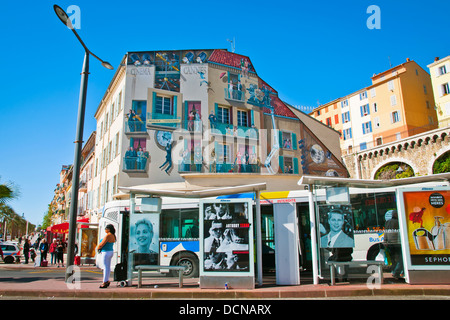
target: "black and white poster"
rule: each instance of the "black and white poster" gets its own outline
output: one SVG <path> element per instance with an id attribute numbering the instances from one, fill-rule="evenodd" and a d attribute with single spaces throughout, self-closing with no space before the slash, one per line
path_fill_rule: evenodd
<path id="1" fill-rule="evenodd" d="M 129 249 L 132 266 L 133 268 L 138 265 L 158 265 L 159 239 L 159 221 L 160 215 L 158 214 L 152 213 L 150 214 L 135 214 L 130 217 L 130 228 Z"/>
<path id="2" fill-rule="evenodd" d="M 219 200 L 212 202 L 205 202 L 201 204 L 202 208 L 202 231 L 203 233 L 201 251 L 202 249 L 202 269 L 203 273 L 221 272 L 226 273 L 236 272 L 240 273 L 245 272 L 250 272 L 253 262 L 253 254 L 251 254 L 253 248 L 253 244 L 251 210 L 251 202 L 242 201 L 236 202 L 229 200 Z"/>

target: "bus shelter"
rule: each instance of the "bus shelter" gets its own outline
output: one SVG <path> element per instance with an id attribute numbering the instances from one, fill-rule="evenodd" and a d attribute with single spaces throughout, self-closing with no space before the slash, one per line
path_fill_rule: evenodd
<path id="1" fill-rule="evenodd" d="M 247 235 L 241 235 L 240 243 L 236 244 L 239 250 L 233 250 L 237 255 L 246 258 L 240 264 L 240 268 L 235 268 L 235 272 L 221 272 L 221 270 L 216 270 L 210 274 L 206 273 L 204 279 L 201 272 L 201 287 L 203 278 L 206 287 L 216 286 L 225 281 L 236 281 L 232 285 L 236 288 L 242 285 L 244 287 L 253 287 L 255 283 L 253 265 L 253 259 L 254 255 L 253 248 L 253 221 L 255 221 L 256 239 L 256 262 L 257 284 L 262 286 L 262 254 L 261 231 L 260 220 L 261 222 L 260 195 L 261 191 L 266 189 L 266 183 L 259 183 L 242 185 L 215 187 L 208 187 L 200 186 L 184 183 L 169 183 L 132 187 L 119 187 L 120 191 L 129 195 L 130 201 L 130 217 L 135 216 L 136 196 L 147 196 L 150 200 L 154 199 L 156 201 L 148 201 L 148 212 L 156 213 L 161 212 L 161 197 L 182 198 L 204 199 L 205 203 L 204 207 L 200 206 L 200 212 L 204 219 L 200 219 L 201 225 L 212 229 L 217 224 L 226 224 L 231 225 L 231 229 L 236 230 L 240 229 L 241 234 L 243 229 L 247 230 Z M 217 219 L 209 218 L 209 214 L 207 205 L 213 205 L 222 201 L 216 199 L 210 203 L 205 199 L 228 195 L 241 194 L 254 193 L 256 205 L 255 208 L 255 219 L 253 220 L 250 213 L 247 217 L 247 212 L 252 211 L 251 200 L 248 205 L 241 201 L 222 200 L 235 212 L 242 217 L 238 220 L 234 220 L 228 219 L 217 221 Z M 201 239 L 201 247 L 208 245 L 207 239 Z M 129 267 L 129 283 L 134 275 Z M 206 257 L 203 262 L 206 264 Z M 246 264 L 249 268 L 244 268 Z M 240 236 L 235 233 L 234 236 Z"/>
<path id="2" fill-rule="evenodd" d="M 406 226 L 414 222 L 414 216 L 404 210 L 414 211 L 415 209 L 422 210 L 418 206 L 409 208 L 404 202 L 403 193 L 407 191 L 419 191 L 423 193 L 429 192 L 425 207 L 428 205 L 435 208 L 447 209 L 445 202 L 450 179 L 450 173 L 390 180 L 369 180 L 313 176 L 303 176 L 297 183 L 308 191 L 311 245 L 313 280 L 314 284 L 318 284 L 320 279 L 320 248 L 341 248 L 354 247 L 354 243 L 350 243 L 353 235 L 346 232 L 345 236 L 339 238 L 339 245 L 337 238 L 333 239 L 322 235 L 323 221 L 321 221 L 317 193 L 325 190 L 326 196 L 326 201 L 325 205 L 330 219 L 330 212 L 349 212 L 342 216 L 352 216 L 349 189 L 354 188 L 371 190 L 370 192 L 388 187 L 395 191 L 397 200 L 395 208 L 398 212 L 400 223 L 399 229 L 402 251 L 402 259 L 406 273 L 405 278 L 407 283 L 418 283 L 417 281 L 424 283 L 430 283 L 431 279 L 429 275 L 437 270 L 445 272 L 450 272 L 448 265 L 450 256 L 447 252 L 430 258 L 426 254 L 423 259 L 430 259 L 443 263 L 439 266 L 414 266 L 410 248 L 414 247 L 414 241 L 429 244 L 429 250 L 434 249 L 431 232 L 422 231 L 423 226 L 418 227 L 422 233 L 418 236 L 425 235 L 418 240 L 412 236 Z M 435 225 L 441 228 L 440 216 L 435 215 Z M 443 234 L 445 234 L 445 229 L 450 223 L 442 225 Z M 411 198 L 417 198 L 417 194 L 413 194 Z M 445 246 L 445 238 L 441 242 Z M 387 217 L 391 212 L 386 212 Z M 450 193 L 448 199 L 450 205 Z M 353 222 L 348 223 L 353 226 Z M 437 190 L 444 192 L 435 192 Z M 447 212 L 450 212 L 449 206 Z"/>

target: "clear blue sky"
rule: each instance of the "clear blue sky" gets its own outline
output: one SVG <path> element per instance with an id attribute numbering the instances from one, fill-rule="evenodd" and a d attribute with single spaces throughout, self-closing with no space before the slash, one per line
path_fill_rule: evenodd
<path id="1" fill-rule="evenodd" d="M 219 1 L 64 1 L 2 1 L 0 9 L 1 68 L 0 131 L 0 182 L 12 181 L 21 188 L 21 198 L 9 203 L 17 213 L 22 214 L 34 224 L 40 224 L 54 193 L 61 166 L 73 162 L 77 107 L 83 56 L 83 50 L 74 36 L 57 18 L 52 7 L 55 3 L 66 9 L 71 5 L 78 5 L 81 11 L 81 28 L 78 32 L 89 48 L 116 68 L 127 51 L 209 48 L 231 48 L 227 39 L 236 38 L 236 52 L 250 57 L 259 75 L 279 92 L 282 99 L 294 105 L 316 106 L 353 92 L 370 84 L 370 77 L 389 68 L 390 62 L 395 66 L 409 58 L 414 60 L 425 69 L 435 58 L 450 55 L 449 26 L 450 0 L 408 1 L 365 0 L 319 1 L 279 0 Z M 95 59 L 91 59 L 85 127 L 85 141 L 95 128 L 94 113 L 114 73 L 102 67 Z M 381 11 L 381 29 L 368 30 L 366 23 L 371 14 L 365 13 L 370 5 L 377 5 Z"/>

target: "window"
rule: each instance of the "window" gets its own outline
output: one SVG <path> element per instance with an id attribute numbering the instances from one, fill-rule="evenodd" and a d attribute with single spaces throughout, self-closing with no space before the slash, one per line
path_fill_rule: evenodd
<path id="1" fill-rule="evenodd" d="M 370 114 L 370 111 L 369 104 L 365 104 L 367 105 L 364 105 L 360 107 L 361 115 L 362 117 Z"/>
<path id="2" fill-rule="evenodd" d="M 376 95 L 376 88 L 371 88 L 370 93 L 371 91 L 371 98 L 374 98 Z"/>
<path id="3" fill-rule="evenodd" d="M 326 124 L 327 126 L 331 126 L 332 125 L 331 121 L 331 117 L 327 117 L 329 118 L 326 118 Z"/>
<path id="4" fill-rule="evenodd" d="M 427 94 L 427 90 L 426 85 L 423 85 L 424 93 L 425 94 Z"/>
<path id="5" fill-rule="evenodd" d="M 237 125 L 239 126 L 243 126 L 247 127 L 248 125 L 248 112 L 246 111 L 241 110 L 237 110 Z"/>
<path id="6" fill-rule="evenodd" d="M 347 140 L 352 138 L 352 132 L 351 128 L 348 128 L 343 130 L 344 140 Z"/>
<path id="7" fill-rule="evenodd" d="M 395 106 L 397 104 L 396 95 L 392 95 L 390 98 L 391 104 L 391 106 Z"/>
<path id="8" fill-rule="evenodd" d="M 360 94 L 360 100 L 366 99 L 367 97 L 367 92 L 365 91 L 361 93 Z"/>
<path id="9" fill-rule="evenodd" d="M 361 144 L 360 142 L 360 148 L 361 152 L 362 150 L 366 150 L 367 148 L 367 143 L 366 142 L 362 142 Z"/>
<path id="10" fill-rule="evenodd" d="M 172 98 L 170 97 L 158 96 L 156 98 L 155 108 L 155 112 L 160 114 L 173 115 L 172 100 Z"/>
<path id="11" fill-rule="evenodd" d="M 450 93 L 450 90 L 449 83 L 446 83 L 442 85 L 441 88 L 441 96 L 446 95 Z"/>
<path id="12" fill-rule="evenodd" d="M 382 145 L 382 137 L 378 137 L 377 139 L 376 137 L 376 144 L 377 146 Z"/>
<path id="13" fill-rule="evenodd" d="M 447 73 L 446 68 L 446 67 L 444 64 L 442 67 L 441 65 L 438 69 L 438 74 L 441 75 L 445 74 Z"/>
<path id="14" fill-rule="evenodd" d="M 344 107 L 348 106 L 348 100 L 345 100 L 341 101 L 341 107 Z"/>
<path id="15" fill-rule="evenodd" d="M 400 121 L 400 115 L 398 111 L 395 111 L 391 113 L 391 123 L 396 123 Z"/>
<path id="16" fill-rule="evenodd" d="M 230 124 L 230 108 L 226 107 L 218 107 L 217 110 L 217 118 L 218 122 L 228 124 Z"/>
<path id="17" fill-rule="evenodd" d="M 371 133 L 372 131 L 372 125 L 370 121 L 369 122 L 363 123 L 362 126 L 363 134 Z"/>
<path id="18" fill-rule="evenodd" d="M 374 125 L 375 129 L 379 128 L 380 126 L 380 121 L 379 117 L 375 117 L 373 121 L 374 121 Z"/>
<path id="19" fill-rule="evenodd" d="M 395 90 L 394 89 L 394 82 L 395 81 L 392 80 L 388 81 L 388 89 L 391 91 Z"/>
<path id="20" fill-rule="evenodd" d="M 342 122 L 345 123 L 350 122 L 350 112 L 348 111 L 342 114 Z"/>
<path id="21" fill-rule="evenodd" d="M 374 112 L 378 112 L 377 103 L 373 103 L 373 108 Z"/>

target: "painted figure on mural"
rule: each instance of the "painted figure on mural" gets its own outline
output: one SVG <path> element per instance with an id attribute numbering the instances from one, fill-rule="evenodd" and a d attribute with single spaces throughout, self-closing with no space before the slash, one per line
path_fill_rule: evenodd
<path id="1" fill-rule="evenodd" d="M 217 118 L 216 117 L 213 110 L 212 112 L 211 110 L 211 112 L 208 118 L 209 118 L 210 124 L 211 129 L 215 129 L 216 127 Z"/>
<path id="2" fill-rule="evenodd" d="M 162 169 L 164 166 L 168 165 L 166 169 L 165 170 L 166 174 L 171 169 L 173 165 L 172 158 L 172 143 L 168 142 L 165 148 L 166 152 L 166 159 L 164 163 L 158 168 Z"/>

